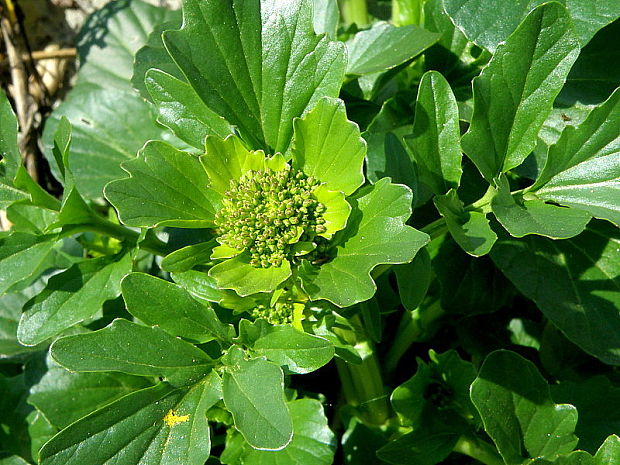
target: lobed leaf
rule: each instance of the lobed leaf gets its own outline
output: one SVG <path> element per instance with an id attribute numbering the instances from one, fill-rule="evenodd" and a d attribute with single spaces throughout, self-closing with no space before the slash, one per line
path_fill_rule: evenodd
<path id="1" fill-rule="evenodd" d="M 294 136 L 291 151 L 293 168 L 303 171 L 307 176 L 313 176 L 325 184 L 328 190 L 342 192 L 347 196 L 351 194 L 364 183 L 363 166 L 366 149 L 366 144 L 360 135 L 359 127 L 347 119 L 344 101 L 322 98 L 310 112 L 300 119 L 296 119 L 294 123 Z"/>
<path id="2" fill-rule="evenodd" d="M 335 257 L 327 263 L 317 266 L 305 262 L 301 267 L 302 286 L 313 300 L 323 299 L 328 300 L 339 306 L 344 307 L 367 300 L 373 296 L 377 287 L 369 273 L 378 265 L 405 263 L 411 261 L 419 249 L 430 240 L 426 234 L 404 225 L 411 213 L 411 191 L 404 186 L 391 184 L 387 177 L 372 185 L 360 190 L 356 195 L 350 198 L 354 207 L 340 244 L 335 251 Z"/>
<path id="3" fill-rule="evenodd" d="M 209 178 L 202 167 L 198 158 L 191 154 L 181 151 L 162 141 L 149 141 L 136 158 L 123 164 L 123 167 L 131 177 L 111 182 L 105 187 L 105 196 L 118 211 L 122 222 L 130 226 L 149 227 L 164 225 L 180 227 L 208 227 L 212 225 L 215 212 L 214 204 L 218 198 L 216 193 L 208 188 Z"/>

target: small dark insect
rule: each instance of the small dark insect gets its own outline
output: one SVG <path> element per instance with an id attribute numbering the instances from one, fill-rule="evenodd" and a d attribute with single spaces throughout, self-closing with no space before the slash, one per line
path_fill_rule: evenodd
<path id="1" fill-rule="evenodd" d="M 571 121 L 572 121 L 572 118 L 565 114 L 561 114 L 561 116 L 562 120 L 566 122 Z"/>

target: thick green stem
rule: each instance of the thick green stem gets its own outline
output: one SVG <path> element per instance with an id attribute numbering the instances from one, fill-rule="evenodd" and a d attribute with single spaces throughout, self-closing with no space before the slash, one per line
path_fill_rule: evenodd
<path id="1" fill-rule="evenodd" d="M 368 424 L 375 425 L 382 425 L 391 417 L 391 411 L 387 396 L 384 388 L 383 379 L 373 343 L 368 338 L 361 320 L 357 314 L 348 319 L 355 330 L 340 328 L 334 330 L 346 341 L 356 341 L 355 348 L 363 360 L 360 364 L 351 363 L 341 359 L 336 359 L 336 364 L 343 388 L 344 396 L 348 404 L 356 407 L 359 412 L 359 418 Z"/>
<path id="2" fill-rule="evenodd" d="M 363 27 L 369 25 L 369 18 L 366 0 L 340 0 L 339 4 L 342 20 L 347 27 L 354 23 L 359 27 Z"/>
<path id="3" fill-rule="evenodd" d="M 140 233 L 119 224 L 114 223 L 98 215 L 93 215 L 90 222 L 82 224 L 70 225 L 63 230 L 63 236 L 67 236 L 82 232 L 93 232 L 116 238 L 133 246 L 137 245 L 140 238 Z M 169 253 L 169 248 L 166 244 L 153 235 L 148 235 L 145 239 L 139 243 L 139 247 L 144 250 L 154 254 L 164 256 Z"/>
<path id="4" fill-rule="evenodd" d="M 412 311 L 405 311 L 402 316 L 394 341 L 385 359 L 385 369 L 386 373 L 390 373 L 394 371 L 401 358 L 413 343 L 420 342 L 427 337 L 429 331 L 429 326 L 444 314 L 439 301 L 438 300 L 423 308 L 419 307 Z"/>
<path id="5" fill-rule="evenodd" d="M 473 458 L 486 465 L 505 465 L 503 460 L 495 448 L 491 445 L 484 441 L 473 438 L 462 436 L 458 441 L 454 448 L 455 451 Z"/>
<path id="6" fill-rule="evenodd" d="M 390 409 L 387 396 L 384 387 L 380 369 L 373 345 L 368 341 L 356 344 L 356 348 L 362 355 L 362 364 L 353 364 L 337 358 L 336 363 L 343 387 L 344 394 L 348 404 L 357 407 L 361 418 L 364 422 L 374 425 L 383 425 L 390 416 Z"/>

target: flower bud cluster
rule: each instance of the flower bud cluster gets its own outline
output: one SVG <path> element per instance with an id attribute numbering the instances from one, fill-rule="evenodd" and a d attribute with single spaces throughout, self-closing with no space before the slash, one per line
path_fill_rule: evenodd
<path id="1" fill-rule="evenodd" d="M 268 323 L 276 325 L 292 324 L 293 320 L 293 312 L 294 308 L 292 303 L 278 303 L 273 307 L 260 304 L 251 311 L 251 315 L 256 319 L 261 318 L 267 321 Z"/>
<path id="2" fill-rule="evenodd" d="M 318 180 L 288 167 L 280 171 L 264 170 L 250 171 L 243 175 L 239 181 L 232 181 L 223 201 L 223 207 L 217 214 L 215 220 L 220 236 L 219 241 L 237 250 L 247 250 L 251 257 L 251 264 L 258 268 L 280 267 L 285 260 L 289 260 L 294 257 L 293 244 L 302 241 L 312 241 L 316 235 L 326 231 L 324 215 L 325 207 L 313 197 L 313 192 L 319 184 Z"/>

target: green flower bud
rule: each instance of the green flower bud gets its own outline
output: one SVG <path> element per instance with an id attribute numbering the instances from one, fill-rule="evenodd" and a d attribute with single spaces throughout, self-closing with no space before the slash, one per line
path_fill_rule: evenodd
<path id="1" fill-rule="evenodd" d="M 319 203 L 313 196 L 313 191 L 320 184 L 317 180 L 287 166 L 282 171 L 262 170 L 245 172 L 239 181 L 231 181 L 230 187 L 222 201 L 223 208 L 215 214 L 215 221 L 220 238 L 220 242 L 236 249 L 245 249 L 251 257 L 251 266 L 266 268 L 271 266 L 280 267 L 284 261 L 293 259 L 295 255 L 293 246 L 299 236 L 299 227 L 304 241 L 311 242 L 317 234 L 326 231 L 325 227 L 317 228 L 317 224 L 323 224 L 325 221 L 322 215 L 325 211 L 325 206 Z"/>

